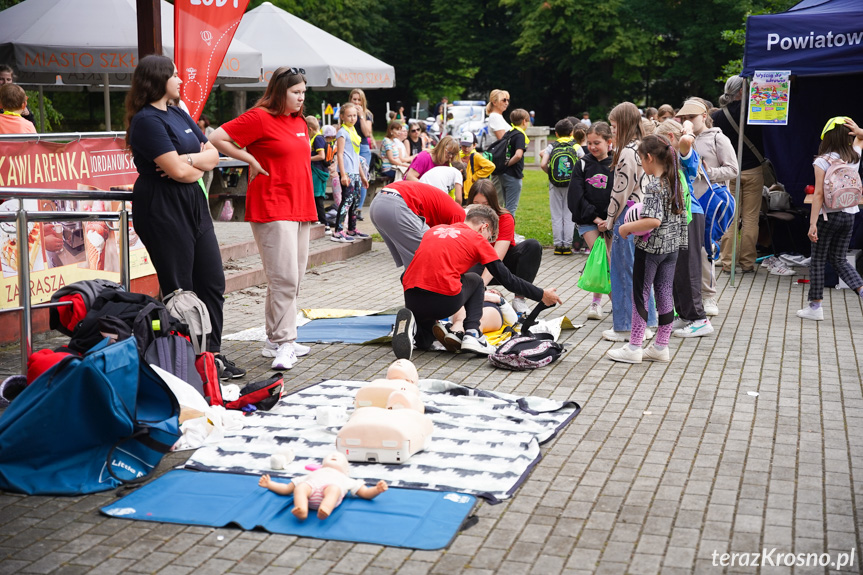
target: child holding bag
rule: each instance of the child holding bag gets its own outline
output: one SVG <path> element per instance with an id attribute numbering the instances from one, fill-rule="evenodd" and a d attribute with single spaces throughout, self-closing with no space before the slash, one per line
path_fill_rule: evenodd
<path id="1" fill-rule="evenodd" d="M 596 122 L 589 127 L 586 137 L 586 145 L 588 152 L 575 165 L 568 190 L 567 200 L 577 231 L 591 250 L 600 236 L 597 226 L 608 218 L 607 211 L 611 194 L 611 183 L 613 179 L 612 159 L 609 153 L 613 137 L 610 126 L 604 122 Z M 587 319 L 600 320 L 604 317 L 601 303 L 602 293 L 593 293 L 593 297 L 587 313 Z M 611 239 L 609 234 L 602 234 L 605 241 L 606 252 L 610 254 Z"/>
<path id="2" fill-rule="evenodd" d="M 630 217 L 619 228 L 620 236 L 625 239 L 631 234 L 636 235 L 633 275 L 633 299 L 632 326 L 630 343 L 606 353 L 614 361 L 639 364 L 643 360 L 669 362 L 668 343 L 672 332 L 673 308 L 672 294 L 675 265 L 682 236 L 685 231 L 685 205 L 681 182 L 678 173 L 679 167 L 677 154 L 668 140 L 660 136 L 650 135 L 644 138 L 637 149 L 644 172 L 655 177 L 645 186 L 642 206 L 638 219 Z M 647 307 L 651 298 L 651 287 L 655 292 L 659 323 L 655 343 L 642 350 L 648 315 Z"/>

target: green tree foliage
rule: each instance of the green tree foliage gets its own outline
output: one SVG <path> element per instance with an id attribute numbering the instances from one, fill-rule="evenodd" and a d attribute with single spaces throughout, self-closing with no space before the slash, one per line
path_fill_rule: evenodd
<path id="1" fill-rule="evenodd" d="M 439 97 L 485 99 L 493 88 L 507 89 L 512 95 L 512 106 L 536 110 L 540 123 L 550 124 L 564 115 L 589 110 L 593 117 L 603 117 L 615 103 L 629 99 L 641 106 L 668 103 L 678 107 L 687 96 L 696 95 L 715 101 L 727 76 L 740 71 L 746 16 L 753 14 L 782 12 L 798 0 L 604 0 L 596 3 L 579 0 L 335 0 L 270 0 L 273 4 L 396 67 L 396 88 L 368 93 L 372 109 L 380 119 L 386 102 L 402 101 L 406 108 L 418 100 L 438 101 Z M 306 110 L 318 113 L 322 101 L 343 102 L 348 91 L 323 92 L 312 90 L 307 95 Z M 206 112 L 222 122 L 230 117 L 232 94 L 213 95 Z M 83 95 L 57 96 L 54 103 L 67 115 L 66 124 L 78 116 L 94 116 L 95 100 L 68 111 L 57 103 Z M 19 0 L 0 0 L 0 9 L 16 4 Z M 264 0 L 252 0 L 249 10 L 259 6 Z M 285 54 L 285 65 L 294 65 L 289 54 Z M 249 106 L 258 94 L 249 94 Z M 376 129 L 382 129 L 384 122 L 376 121 Z"/>
<path id="2" fill-rule="evenodd" d="M 741 56 L 730 60 L 723 65 L 722 73 L 719 79 L 722 80 L 732 75 L 739 74 L 742 70 L 742 57 L 743 47 L 745 43 L 745 18 L 751 15 L 768 14 L 776 13 L 785 11 L 797 4 L 799 0 L 755 0 L 747 4 L 747 11 L 745 16 L 739 23 L 741 27 L 734 29 L 722 30 L 722 39 L 735 49 Z"/>
<path id="3" fill-rule="evenodd" d="M 56 129 L 63 120 L 63 115 L 55 108 L 51 99 L 45 94 L 43 98 L 42 108 L 45 114 L 44 127 L 44 132 L 50 132 Z M 28 103 L 28 107 L 33 114 L 36 121 L 37 130 L 41 130 L 41 124 L 40 122 L 42 111 L 39 106 L 39 92 L 27 90 Z"/>

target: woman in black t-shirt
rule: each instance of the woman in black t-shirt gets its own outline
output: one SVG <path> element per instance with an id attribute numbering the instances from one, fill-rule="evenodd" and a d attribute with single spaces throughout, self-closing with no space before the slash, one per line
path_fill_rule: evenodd
<path id="1" fill-rule="evenodd" d="M 140 60 L 133 75 L 131 88 L 126 100 L 126 143 L 132 152 L 139 175 L 133 187 L 133 220 L 135 231 L 146 247 L 157 273 L 162 293 L 168 294 L 178 289 L 193 291 L 208 308 L 213 331 L 207 341 L 207 351 L 214 353 L 222 379 L 243 377 L 246 373 L 220 353 L 225 283 L 222 261 L 206 197 L 199 181 L 204 172 L 215 168 L 219 161 L 218 153 L 187 112 L 167 103 L 179 98 L 181 81 L 170 58 L 151 54 Z"/>

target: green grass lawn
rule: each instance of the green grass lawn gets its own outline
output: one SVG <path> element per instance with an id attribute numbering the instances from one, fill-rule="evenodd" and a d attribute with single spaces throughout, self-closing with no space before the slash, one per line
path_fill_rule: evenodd
<path id="1" fill-rule="evenodd" d="M 535 238 L 544 246 L 553 246 L 553 241 L 550 214 L 548 184 L 548 176 L 542 171 L 538 169 L 526 168 L 524 172 L 524 177 L 522 191 L 518 206 L 516 222 L 516 232 L 528 238 Z"/>

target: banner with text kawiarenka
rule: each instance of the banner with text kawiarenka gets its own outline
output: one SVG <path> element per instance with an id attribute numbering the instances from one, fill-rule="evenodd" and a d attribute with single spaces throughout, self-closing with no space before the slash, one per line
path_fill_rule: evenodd
<path id="1" fill-rule="evenodd" d="M 103 278 L 119 282 L 119 222 L 77 222 L 33 223 L 28 224 L 29 262 L 18 262 L 17 227 L 13 221 L 0 224 L 0 309 L 18 306 L 18 270 L 22 264 L 30 267 L 31 303 L 41 303 L 49 300 L 54 291 L 65 285 L 84 279 Z M 14 187 L 71 190 L 131 190 L 137 176 L 137 171 L 123 139 L 108 137 L 61 143 L 33 141 L 0 141 L 0 187 Z M 26 211 L 91 211 L 104 212 L 119 211 L 121 202 L 64 200 L 25 200 Z M 148 254 L 130 224 L 130 259 L 132 280 L 155 273 Z M 0 211 L 17 212 L 19 203 L 17 199 L 0 198 Z"/>

